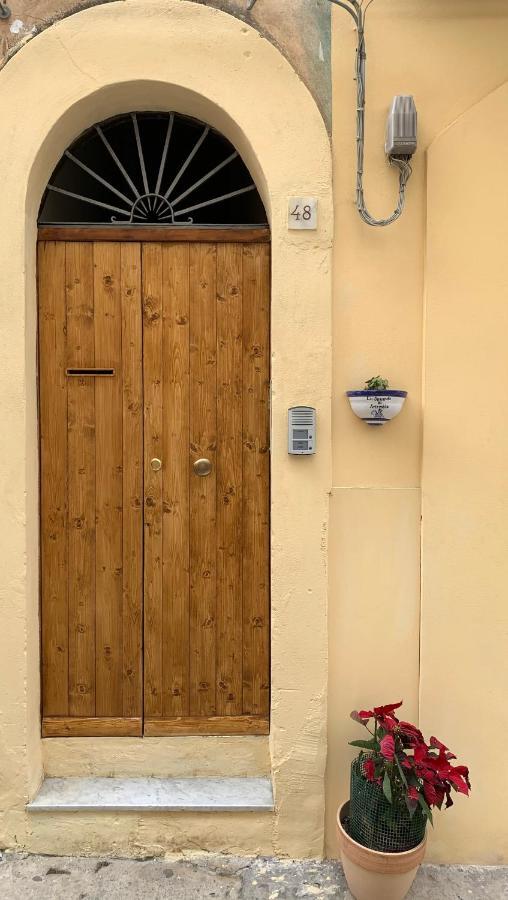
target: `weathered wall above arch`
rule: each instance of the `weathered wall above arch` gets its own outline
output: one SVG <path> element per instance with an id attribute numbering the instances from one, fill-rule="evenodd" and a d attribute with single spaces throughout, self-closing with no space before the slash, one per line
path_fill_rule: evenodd
<path id="1" fill-rule="evenodd" d="M 286 57 L 309 88 L 315 99 L 329 129 L 331 121 L 330 13 L 329 0 L 292 0 L 290 9 L 278 0 L 254 0 L 253 8 L 248 10 L 252 0 L 193 0 L 198 3 L 224 11 L 246 22 L 274 44 Z M 0 68 L 23 42 L 33 37 L 56 21 L 91 6 L 123 0 L 9 0 L 10 18 L 0 21 Z M 150 0 L 147 0 L 147 16 L 149 16 Z"/>

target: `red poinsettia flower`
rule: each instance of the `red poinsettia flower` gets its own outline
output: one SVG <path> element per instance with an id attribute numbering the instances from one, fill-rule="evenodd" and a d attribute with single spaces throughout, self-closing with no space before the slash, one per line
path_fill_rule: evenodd
<path id="1" fill-rule="evenodd" d="M 441 756 L 444 756 L 448 759 L 456 759 L 455 755 L 449 751 L 449 748 L 440 741 L 434 736 L 431 736 L 430 741 L 430 748 L 438 749 Z"/>
<path id="2" fill-rule="evenodd" d="M 403 701 L 400 702 L 377 707 L 375 707 L 371 710 L 360 710 L 358 714 L 361 719 L 368 719 L 374 717 L 383 717 L 388 715 L 398 708 L 402 705 Z"/>
<path id="3" fill-rule="evenodd" d="M 451 768 L 451 770 L 446 776 L 447 780 L 451 782 L 455 787 L 459 793 L 463 793 L 467 796 L 469 793 L 468 785 L 462 775 L 459 774 Z"/>
<path id="4" fill-rule="evenodd" d="M 427 781 L 424 781 L 423 790 L 424 796 L 427 803 L 429 807 L 436 804 L 437 799 L 437 795 L 436 790 L 433 784 Z"/>
<path id="5" fill-rule="evenodd" d="M 444 752 L 448 750 L 449 748 L 436 738 L 435 736 L 431 736 L 430 741 L 430 746 Z"/>
<path id="6" fill-rule="evenodd" d="M 394 738 L 392 734 L 387 734 L 380 740 L 380 751 L 383 757 L 389 761 L 391 761 L 394 759 L 395 751 L 395 742 Z"/>
<path id="7" fill-rule="evenodd" d="M 469 778 L 469 771 L 468 767 L 461 765 L 453 767 L 454 772 L 458 774 L 463 776 L 469 790 L 471 789 L 471 786 Z M 457 757 L 452 757 L 455 758 Z"/>
<path id="8" fill-rule="evenodd" d="M 386 705 L 378 707 L 374 707 L 374 714 L 378 716 L 382 716 L 387 715 L 391 713 L 396 709 L 402 706 L 403 701 L 395 703 Z"/>
<path id="9" fill-rule="evenodd" d="M 438 786 L 434 786 L 436 794 L 435 804 L 440 810 L 445 796 L 445 791 L 442 787 Z"/>
<path id="10" fill-rule="evenodd" d="M 418 763 L 422 762 L 427 759 L 428 749 L 424 742 L 420 744 L 417 744 L 414 748 L 414 760 Z"/>
<path id="11" fill-rule="evenodd" d="M 373 759 L 369 758 L 364 762 L 363 766 L 363 770 L 367 778 L 371 782 L 373 782 L 375 778 L 375 765 Z"/>
<path id="12" fill-rule="evenodd" d="M 420 730 L 416 727 L 409 723 L 404 721 L 399 721 L 398 726 L 399 730 L 404 737 L 407 738 L 410 745 L 420 743 L 424 743 L 424 739 L 422 734 Z"/>
<path id="13" fill-rule="evenodd" d="M 421 804 L 430 818 L 431 807 L 453 806 L 452 791 L 468 795 L 471 788 L 468 768 L 464 766 L 454 766 L 451 761 L 457 758 L 443 743 L 433 736 L 426 742 L 419 728 L 409 722 L 399 721 L 394 712 L 403 704 L 393 703 L 351 713 L 353 719 L 368 729 L 372 736 L 372 741 L 360 741 L 356 743 L 361 749 L 362 771 L 366 779 L 382 787 L 386 798 L 392 803 L 405 802 L 410 814 L 414 813 L 417 805 Z M 375 729 L 368 725 L 370 719 L 375 719 Z M 387 788 L 387 778 L 390 783 Z"/>

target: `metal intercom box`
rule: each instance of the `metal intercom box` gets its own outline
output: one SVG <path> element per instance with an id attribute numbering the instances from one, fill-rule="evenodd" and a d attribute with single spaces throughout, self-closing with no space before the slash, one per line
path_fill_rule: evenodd
<path id="1" fill-rule="evenodd" d="M 288 453 L 292 455 L 311 455 L 315 453 L 316 449 L 316 411 L 314 407 L 300 406 L 295 406 L 288 409 Z"/>

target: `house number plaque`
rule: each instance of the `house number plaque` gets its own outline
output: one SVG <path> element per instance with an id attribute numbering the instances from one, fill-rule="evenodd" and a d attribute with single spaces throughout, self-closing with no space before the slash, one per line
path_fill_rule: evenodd
<path id="1" fill-rule="evenodd" d="M 318 202 L 316 197 L 290 197 L 288 203 L 288 228 L 291 230 L 300 230 L 302 229 L 317 230 L 317 210 Z"/>

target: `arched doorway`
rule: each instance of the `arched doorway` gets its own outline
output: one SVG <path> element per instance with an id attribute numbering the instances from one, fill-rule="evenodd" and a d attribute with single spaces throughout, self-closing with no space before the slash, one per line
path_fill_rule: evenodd
<path id="1" fill-rule="evenodd" d="M 52 26 L 24 45 L 0 73 L 0 131 L 5 189 L 0 211 L 3 289 L 0 313 L 4 338 L 3 369 L 7 389 L 1 393 L 4 500 L 4 552 L 0 580 L 7 715 L 0 722 L 0 738 L 5 743 L 4 779 L 10 790 L 3 821 L 4 841 L 32 852 L 81 853 L 84 839 L 93 854 L 110 851 L 113 827 L 117 852 L 125 856 L 196 847 L 221 852 L 225 846 L 244 852 L 283 853 L 294 858 L 322 853 L 326 733 L 327 647 L 327 537 L 331 475 L 331 336 L 333 214 L 330 143 L 313 96 L 281 53 L 253 28 L 210 6 L 183 0 L 151 0 L 150 5 L 136 1 L 93 6 Z M 263 199 L 271 230 L 271 563 L 271 684 L 270 735 L 140 741 L 138 737 L 77 742 L 40 738 L 40 582 L 36 351 L 36 222 L 43 192 L 62 153 L 86 127 L 135 109 L 175 110 L 210 124 L 230 140 L 246 162 Z M 45 775 L 111 774 L 262 774 L 271 770 L 277 801 L 273 816 L 220 816 L 212 826 L 208 816 L 173 815 L 171 829 L 157 816 L 47 816 L 44 829 L 35 829 L 25 806 Z M 299 402 L 317 407 L 319 448 L 316 456 L 296 459 L 287 455 L 287 408 Z M 288 197 L 317 196 L 320 215 L 317 232 L 292 232 L 287 229 Z"/>
<path id="2" fill-rule="evenodd" d="M 263 204 L 246 166 L 230 141 L 206 124 L 176 113 L 129 113 L 93 126 L 70 145 L 52 174 L 41 204 L 38 239 L 41 516 L 43 736 L 266 733 L 269 729 L 269 330 L 270 236 Z"/>

